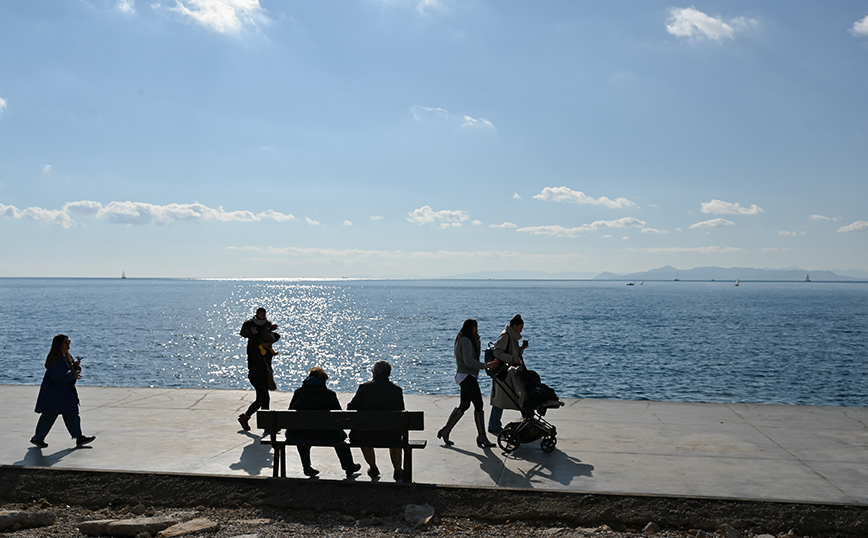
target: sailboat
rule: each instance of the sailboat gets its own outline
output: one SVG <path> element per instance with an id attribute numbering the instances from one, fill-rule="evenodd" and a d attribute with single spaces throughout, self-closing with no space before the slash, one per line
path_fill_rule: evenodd
<path id="1" fill-rule="evenodd" d="M 125 271 L 122 271 L 121 279 L 125 279 L 127 278 L 125 274 Z"/>
<path id="2" fill-rule="evenodd" d="M 806 280 L 804 281 L 808 282 L 812 282 L 811 281 L 809 274 L 806 276 Z"/>
<path id="3" fill-rule="evenodd" d="M 738 278 L 735 283 L 735 286 L 739 286 L 740 282 Z"/>

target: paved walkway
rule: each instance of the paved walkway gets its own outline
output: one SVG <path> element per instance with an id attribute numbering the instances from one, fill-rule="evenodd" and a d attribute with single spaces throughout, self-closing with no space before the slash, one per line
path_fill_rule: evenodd
<path id="1" fill-rule="evenodd" d="M 556 451 L 546 455 L 535 441 L 506 456 L 499 449 L 483 450 L 476 447 L 472 413 L 467 414 L 453 432 L 454 447 L 443 447 L 435 437 L 458 398 L 406 395 L 406 408 L 425 411 L 426 430 L 413 437 L 428 440 L 428 449 L 414 452 L 415 482 L 438 484 L 610 493 L 750 499 L 868 505 L 868 408 L 733 404 L 709 404 L 607 400 L 565 400 L 566 407 L 550 411 L 547 417 L 559 430 Z M 250 476 L 271 476 L 271 448 L 259 445 L 257 432 L 241 432 L 235 417 L 253 400 L 253 391 L 79 387 L 84 433 L 99 436 L 90 448 L 75 449 L 60 418 L 46 440 L 50 446 L 40 450 L 28 444 L 38 416 L 33 412 L 38 386 L 0 386 L 0 432 L 0 465 Z M 332 448 L 314 448 L 313 461 L 322 479 L 343 479 Z M 273 409 L 286 409 L 292 393 L 272 393 Z M 289 451 L 288 475 L 302 479 L 301 467 Z M 386 452 L 378 453 L 384 478 L 391 476 Z M 338 394 L 344 407 L 352 395 Z M 507 411 L 505 419 L 512 420 L 516 412 Z M 364 463 L 358 451 L 353 451 L 357 462 Z M 356 480 L 370 480 L 363 472 Z"/>

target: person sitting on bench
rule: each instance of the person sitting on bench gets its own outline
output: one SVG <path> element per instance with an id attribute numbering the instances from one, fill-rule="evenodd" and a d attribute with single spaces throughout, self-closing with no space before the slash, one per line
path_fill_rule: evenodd
<path id="1" fill-rule="evenodd" d="M 405 410 L 402 389 L 390 381 L 391 367 L 388 361 L 380 360 L 375 363 L 372 370 L 373 379 L 360 385 L 354 397 L 347 405 L 347 409 L 360 411 L 397 410 L 401 411 Z M 380 474 L 376 461 L 374 450 L 370 445 L 395 444 L 401 443 L 401 431 L 368 431 L 350 430 L 350 440 L 355 445 L 359 445 L 366 461 L 369 466 L 367 473 L 371 478 L 377 478 Z M 401 447 L 389 448 L 393 471 L 393 478 L 398 482 L 403 481 L 402 457 L 402 451 Z"/>
<path id="2" fill-rule="evenodd" d="M 318 443 L 333 442 L 336 453 L 340 461 L 342 469 L 346 472 L 347 478 L 352 478 L 362 465 L 354 463 L 350 448 L 344 441 L 347 437 L 346 433 L 342 430 L 288 430 L 286 436 L 297 444 L 297 449 L 303 468 L 303 473 L 309 477 L 314 477 L 320 472 L 311 466 L 311 445 L 302 443 L 306 440 Z M 314 367 L 310 369 L 308 377 L 304 380 L 301 387 L 295 390 L 289 406 L 290 410 L 341 410 L 336 393 L 326 387 L 327 373 L 321 367 Z"/>

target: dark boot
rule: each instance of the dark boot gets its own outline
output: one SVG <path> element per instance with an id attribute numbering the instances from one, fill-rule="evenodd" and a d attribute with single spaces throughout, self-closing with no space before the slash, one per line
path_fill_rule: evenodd
<path id="1" fill-rule="evenodd" d="M 496 445 L 488 440 L 485 427 L 484 415 L 484 411 L 474 411 L 474 417 L 478 434 L 476 442 L 479 448 L 490 448 Z"/>
<path id="2" fill-rule="evenodd" d="M 464 413 L 460 408 L 454 408 L 447 421 L 447 424 L 437 433 L 437 437 L 443 439 L 443 442 L 448 446 L 454 445 L 454 442 L 449 440 L 449 436 L 456 423 L 460 420 Z"/>

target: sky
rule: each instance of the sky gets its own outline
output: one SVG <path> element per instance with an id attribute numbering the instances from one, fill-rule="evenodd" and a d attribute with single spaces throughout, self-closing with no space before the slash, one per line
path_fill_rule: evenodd
<path id="1" fill-rule="evenodd" d="M 706 266 L 868 271 L 868 5 L 863 1 L 809 2 L 741 0 L 687 3 L 632 0 L 614 2 L 439 0 L 278 1 L 274 0 L 33 0 L 0 3 L 0 277 L 195 277 L 234 278 L 446 277 L 492 271 L 585 275 L 639 272 L 667 265 L 682 269 Z"/>

